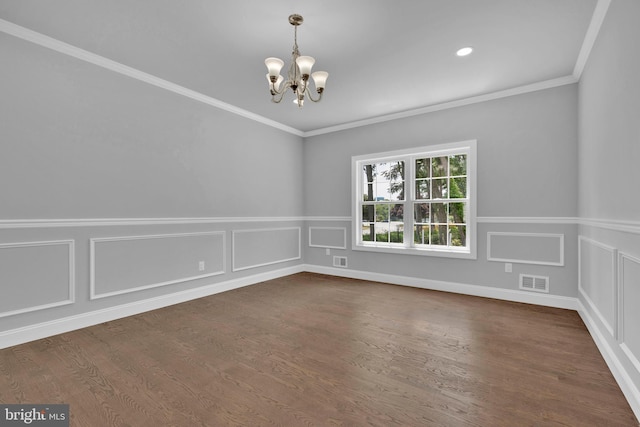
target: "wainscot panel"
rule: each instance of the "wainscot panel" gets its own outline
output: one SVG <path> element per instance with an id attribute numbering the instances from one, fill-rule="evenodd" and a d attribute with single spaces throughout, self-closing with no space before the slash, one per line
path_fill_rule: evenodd
<path id="1" fill-rule="evenodd" d="M 268 228 L 244 230 L 232 230 L 232 268 L 233 272 L 289 261 L 301 259 L 301 227 L 290 227 L 288 228 Z"/>
<path id="2" fill-rule="evenodd" d="M 640 374 L 640 334 L 637 333 L 637 325 L 640 325 L 640 312 L 638 309 L 638 301 L 640 301 L 640 260 L 624 253 L 620 252 L 618 257 L 619 275 L 619 293 L 618 297 L 620 311 L 619 316 L 619 338 L 621 347 L 638 372 Z"/>
<path id="3" fill-rule="evenodd" d="M 309 228 L 309 246 L 314 247 L 340 249 L 346 249 L 347 241 L 347 231 L 346 227 L 317 227 L 313 226 Z"/>
<path id="4" fill-rule="evenodd" d="M 75 277 L 74 261 L 75 257 L 75 248 L 73 240 L 58 240 L 56 241 L 24 242 L 0 244 L 0 267 L 2 286 L 2 298 L 0 298 L 0 318 L 74 303 Z"/>
<path id="5" fill-rule="evenodd" d="M 532 233 L 502 232 L 487 232 L 487 259 L 490 261 L 509 262 L 529 264 L 560 266 L 564 266 L 564 234 Z"/>
<path id="6" fill-rule="evenodd" d="M 579 240 L 579 292 L 610 334 L 614 339 L 617 335 L 616 259 L 617 255 L 616 249 L 580 235 Z"/>
<path id="7" fill-rule="evenodd" d="M 95 299 L 198 279 L 218 275 L 225 273 L 225 232 L 215 232 L 192 233 L 100 238 L 92 238 L 90 252 L 90 298 Z"/>

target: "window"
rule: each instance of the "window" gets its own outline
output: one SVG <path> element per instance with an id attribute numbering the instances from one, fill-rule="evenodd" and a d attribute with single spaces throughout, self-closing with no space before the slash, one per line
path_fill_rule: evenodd
<path id="1" fill-rule="evenodd" d="M 476 258 L 475 219 L 475 196 L 476 140 L 399 151 L 352 157 L 353 215 L 353 250 L 360 250 L 469 258 Z"/>

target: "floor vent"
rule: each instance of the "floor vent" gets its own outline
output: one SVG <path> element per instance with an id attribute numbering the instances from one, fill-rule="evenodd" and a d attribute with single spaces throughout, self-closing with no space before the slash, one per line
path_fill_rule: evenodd
<path id="1" fill-rule="evenodd" d="M 333 259 L 333 266 L 336 267 L 347 268 L 347 257 L 339 256 L 334 256 Z"/>
<path id="2" fill-rule="evenodd" d="M 522 274 L 520 275 L 519 288 L 521 289 L 531 291 L 549 293 L 549 277 L 541 276 L 536 276 L 530 275 Z"/>

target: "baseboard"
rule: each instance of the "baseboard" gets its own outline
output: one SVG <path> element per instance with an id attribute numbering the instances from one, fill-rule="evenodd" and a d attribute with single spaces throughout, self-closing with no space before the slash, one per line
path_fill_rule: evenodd
<path id="1" fill-rule="evenodd" d="M 518 290 L 494 288 L 485 286 L 473 285 L 419 278 L 386 274 L 339 268 L 319 266 L 307 264 L 303 266 L 304 271 L 350 278 L 428 289 L 503 300 L 558 308 L 576 310 L 578 309 L 577 298 L 534 293 Z"/>
<path id="2" fill-rule="evenodd" d="M 223 292 L 243 287 L 305 271 L 302 265 L 285 268 L 213 284 L 143 300 L 120 305 L 44 322 L 6 331 L 0 333 L 0 349 L 40 339 L 75 330 L 126 317 Z"/>
<path id="3" fill-rule="evenodd" d="M 594 341 L 604 359 L 622 391 L 637 419 L 640 420 L 640 391 L 631 378 L 613 349 L 612 349 L 604 335 L 585 306 L 583 305 L 582 301 L 578 300 L 578 312 Z"/>

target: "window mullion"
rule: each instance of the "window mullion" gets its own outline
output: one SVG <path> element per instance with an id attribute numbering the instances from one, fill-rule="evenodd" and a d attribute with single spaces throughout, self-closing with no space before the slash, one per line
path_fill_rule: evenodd
<path id="1" fill-rule="evenodd" d="M 414 244 L 413 240 L 414 220 L 413 203 L 415 195 L 415 164 L 414 166 L 415 158 L 410 157 L 405 160 L 405 196 L 403 212 L 404 212 L 404 246 L 408 248 L 413 248 Z"/>

